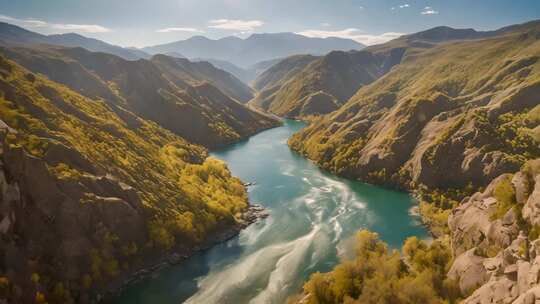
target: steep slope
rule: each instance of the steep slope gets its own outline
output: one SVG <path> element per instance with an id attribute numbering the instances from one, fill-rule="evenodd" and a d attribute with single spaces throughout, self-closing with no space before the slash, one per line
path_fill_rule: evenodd
<path id="1" fill-rule="evenodd" d="M 192 62 L 183 58 L 175 58 L 162 55 L 154 55 L 151 60 L 170 80 L 176 78 L 180 79 L 184 81 L 188 80 L 192 85 L 206 81 L 210 83 L 217 88 L 229 96 L 243 103 L 247 102 L 253 98 L 253 94 L 251 89 L 236 77 L 229 73 L 216 67 L 212 64 L 207 62 Z"/>
<path id="2" fill-rule="evenodd" d="M 382 182 L 409 188 L 425 185 L 429 188 L 462 188 L 469 184 L 476 187 L 484 186 L 494 178 L 505 172 L 515 172 L 527 159 L 540 156 L 540 145 L 534 138 L 539 122 L 534 113 L 538 113 L 539 101 L 537 96 L 540 91 L 540 28 L 536 25 L 489 39 L 441 44 L 430 48 L 412 48 L 407 51 L 401 63 L 386 75 L 370 85 L 362 88 L 339 110 L 319 120 L 290 139 L 290 146 L 326 168 L 344 175 L 374 182 Z"/>
<path id="3" fill-rule="evenodd" d="M 48 36 L 39 34 L 8 23 L 0 22 L 0 42 L 11 44 L 46 44 L 59 45 L 69 47 L 82 47 L 88 50 L 96 52 L 103 52 L 113 54 L 121 57 L 127 60 L 136 60 L 142 58 L 148 58 L 149 55 L 140 50 L 133 50 L 109 44 L 99 40 L 82 36 L 74 33 L 51 35 Z"/>
<path id="4" fill-rule="evenodd" d="M 293 55 L 282 60 L 274 64 L 256 78 L 253 84 L 254 88 L 259 91 L 263 91 L 268 90 L 278 85 L 282 85 L 292 78 L 295 75 L 301 71 L 310 63 L 316 60 L 318 57 L 311 55 Z"/>
<path id="5" fill-rule="evenodd" d="M 324 54 L 333 50 L 343 50 L 360 49 L 364 46 L 350 39 L 330 38 L 311 38 L 296 34 L 290 33 L 274 33 L 270 34 L 254 34 L 245 39 L 234 37 L 227 37 L 216 40 L 212 40 L 201 36 L 195 36 L 187 40 L 174 42 L 166 44 L 143 48 L 143 51 L 153 54 L 172 52 L 178 52 L 189 58 L 209 58 L 227 61 L 244 68 L 250 66 L 259 62 L 278 58 L 282 58 L 296 54 Z"/>
<path id="6" fill-rule="evenodd" d="M 158 263 L 170 249 L 183 255 L 204 243 L 229 235 L 246 224 L 247 195 L 241 181 L 231 176 L 225 165 L 219 161 L 207 158 L 206 150 L 185 140 L 151 121 L 144 119 L 125 109 L 127 105 L 81 95 L 68 87 L 31 72 L 0 55 L 0 249 L 0 296 L 9 303 L 95 303 L 108 288 L 112 288 L 142 267 Z M 117 72 L 123 64 L 134 70 L 127 77 L 135 82 L 137 68 L 118 60 L 112 66 Z M 150 62 L 139 61 L 148 68 L 143 75 L 151 76 Z M 66 51 L 88 56 L 81 48 Z"/>
<path id="7" fill-rule="evenodd" d="M 316 60 L 319 62 L 304 66 L 300 65 L 301 71 L 295 70 L 286 77 L 282 77 L 284 73 L 282 69 L 270 69 L 255 80 L 255 86 L 260 92 L 252 102 L 252 105 L 265 111 L 269 111 L 279 115 L 296 118 L 305 118 L 315 114 L 325 114 L 337 109 L 346 101 L 363 85 L 368 84 L 382 76 L 400 63 L 404 56 L 413 55 L 424 49 L 429 49 L 441 43 L 459 40 L 475 40 L 499 36 L 538 25 L 538 21 L 504 28 L 494 31 L 479 32 L 472 29 L 457 29 L 443 26 L 404 36 L 383 44 L 368 47 L 359 52 L 349 52 L 347 59 L 344 53 L 333 52 Z M 310 101 L 312 95 L 320 96 L 322 92 L 325 97 L 327 106 L 320 108 L 316 111 L 305 103 Z M 276 86 L 263 88 L 269 79 L 280 79 L 271 83 Z M 292 66 L 285 61 L 281 67 Z M 372 55 L 370 60 L 367 53 Z"/>
<path id="8" fill-rule="evenodd" d="M 151 120 L 192 142 L 209 147 L 216 147 L 237 141 L 261 130 L 277 125 L 277 121 L 248 109 L 225 94 L 208 82 L 195 81 L 194 77 L 202 77 L 203 73 L 219 71 L 210 66 L 205 70 L 187 70 L 177 64 L 182 61 L 189 67 L 193 67 L 189 62 L 162 56 L 158 63 L 146 60 L 128 61 L 121 58 L 103 53 L 93 53 L 80 48 L 47 47 L 43 46 L 39 48 L 3 48 L 2 52 L 28 69 L 46 75 L 51 79 L 66 85 L 87 97 L 105 100 L 107 103 L 117 105 L 143 118 Z M 163 61 L 171 62 L 171 66 L 166 65 Z"/>
<path id="9" fill-rule="evenodd" d="M 292 57 L 279 63 L 258 77 L 253 86 L 261 91 L 251 103 L 254 106 L 278 115 L 296 118 L 329 113 L 337 109 L 346 101 L 363 85 L 370 83 L 383 75 L 386 67 L 385 63 L 390 56 L 386 54 L 376 54 L 365 51 L 354 51 L 350 52 L 334 51 L 322 57 L 304 56 Z M 395 51 L 391 49 L 390 54 Z M 316 105 L 312 102 L 316 100 Z"/>

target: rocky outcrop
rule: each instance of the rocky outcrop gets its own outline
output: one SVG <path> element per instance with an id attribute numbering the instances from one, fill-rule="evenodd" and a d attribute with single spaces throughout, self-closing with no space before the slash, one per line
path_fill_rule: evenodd
<path id="1" fill-rule="evenodd" d="M 484 192 L 475 194 L 463 202 L 453 210 L 448 222 L 451 233 L 453 250 L 456 257 L 448 274 L 449 278 L 458 281 L 462 294 L 467 294 L 474 291 L 463 303 L 473 304 L 496 303 L 536 303 L 540 298 L 537 287 L 540 282 L 540 241 L 538 233 L 538 215 L 535 211 L 535 203 L 540 197 L 540 192 L 536 191 L 540 183 L 540 159 L 527 162 L 522 169 L 511 177 L 507 175 L 503 175 L 491 182 Z M 510 206 L 500 198 L 501 183 L 511 182 L 514 199 Z M 501 208 L 508 209 L 502 218 L 493 218 L 500 213 Z"/>
<path id="2" fill-rule="evenodd" d="M 24 282 L 35 273 L 44 273 L 60 282 L 78 281 L 93 272 L 92 251 L 99 250 L 97 258 L 110 261 L 117 261 L 123 256 L 119 247 L 129 244 L 144 244 L 147 240 L 146 221 L 141 198 L 134 189 L 109 176 L 96 176 L 86 172 L 78 181 L 59 178 L 51 173 L 49 165 L 45 161 L 30 155 L 21 148 L 4 143 L 0 165 L 0 187 L 1 191 L 0 208 L 0 247 L 7 249 L 0 257 L 0 267 L 14 283 Z M 25 293 L 13 295 L 22 302 L 30 301 L 36 292 L 43 291 L 45 287 L 38 282 L 34 282 L 33 286 L 20 285 Z M 83 299 L 85 291 L 80 290 L 77 296 Z M 47 263 L 38 261 L 45 257 L 49 257 Z M 30 263 L 33 259 L 39 259 L 34 263 Z M 123 241 L 118 244 L 115 239 Z M 45 270 L 45 266 L 51 269 Z"/>

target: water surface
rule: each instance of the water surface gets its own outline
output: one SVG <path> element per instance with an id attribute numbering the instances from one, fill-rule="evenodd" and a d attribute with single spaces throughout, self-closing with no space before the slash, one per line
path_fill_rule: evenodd
<path id="1" fill-rule="evenodd" d="M 182 264 L 166 269 L 143 281 L 127 288 L 117 302 L 124 304 L 213 303 L 226 304 L 255 303 L 283 303 L 287 297 L 301 288 L 303 282 L 315 271 L 328 271 L 345 256 L 350 255 L 355 232 L 363 227 L 378 232 L 381 238 L 392 246 L 397 248 L 409 236 L 427 237 L 427 232 L 419 223 L 418 218 L 410 215 L 413 199 L 407 194 L 336 177 L 319 169 L 307 160 L 292 152 L 286 144 L 287 138 L 303 127 L 304 123 L 286 120 L 284 126 L 263 132 L 245 141 L 213 153 L 214 157 L 224 160 L 234 174 L 247 182 L 256 182 L 255 186 L 249 188 L 250 201 L 264 205 L 271 213 L 268 218 L 243 230 L 238 237 L 192 257 Z"/>

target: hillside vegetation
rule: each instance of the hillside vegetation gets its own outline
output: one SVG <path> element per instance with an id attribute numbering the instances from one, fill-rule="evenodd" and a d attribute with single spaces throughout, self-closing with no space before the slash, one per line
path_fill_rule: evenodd
<path id="1" fill-rule="evenodd" d="M 260 75 L 254 82 L 254 87 L 260 91 L 250 104 L 263 110 L 282 116 L 294 118 L 304 118 L 314 115 L 327 114 L 337 109 L 346 101 L 363 85 L 368 84 L 380 77 L 384 72 L 384 62 L 387 56 L 378 56 L 366 51 L 354 51 L 348 52 L 334 51 L 324 56 L 316 57 L 307 55 L 303 56 L 293 56 L 282 61 Z"/>
<path id="2" fill-rule="evenodd" d="M 537 27 L 512 33 L 489 39 L 440 44 L 429 48 L 409 48 L 405 54 L 402 62 L 386 75 L 370 85 L 363 87 L 339 110 L 322 118 L 292 137 L 289 143 L 292 148 L 313 160 L 323 167 L 343 175 L 379 183 L 384 183 L 410 188 L 426 185 L 430 188 L 461 188 L 467 185 L 484 186 L 494 178 L 505 172 L 515 172 L 526 160 L 540 156 L 538 140 L 538 115 L 540 84 L 540 38 Z"/>
<path id="3" fill-rule="evenodd" d="M 81 48 L 69 48 L 45 46 L 31 48 L 23 47 L 2 48 L 0 51 L 31 71 L 45 75 L 52 80 L 66 85 L 86 97 L 100 99 L 156 123 L 191 142 L 213 148 L 234 142 L 260 131 L 278 124 L 276 120 L 249 109 L 226 94 L 242 96 L 249 93 L 247 88 L 231 75 L 204 63 L 192 63 L 184 59 L 179 59 L 161 55 L 149 60 L 128 61 L 110 54 L 89 52 Z"/>
<path id="4" fill-rule="evenodd" d="M 464 198 L 460 205 L 452 210 L 447 224 L 448 232 L 429 243 L 412 237 L 405 241 L 400 251 L 389 250 L 386 244 L 378 239 L 376 234 L 363 230 L 358 233 L 356 243 L 356 256 L 352 259 L 343 261 L 330 272 L 313 274 L 303 288 L 303 293 L 290 298 L 289 303 L 317 304 L 326 303 L 460 303 L 468 304 L 497 303 L 529 304 L 538 299 L 540 289 L 538 273 L 540 266 L 540 210 L 537 205 L 540 200 L 540 159 L 528 161 L 516 174 L 503 174 L 492 181 L 485 190 Z M 435 201 L 443 202 L 440 197 Z"/>
<path id="5" fill-rule="evenodd" d="M 181 252 L 187 253 L 198 244 L 228 230 L 233 230 L 244 224 L 243 214 L 249 206 L 242 181 L 233 177 L 222 162 L 208 157 L 205 149 L 189 142 L 152 121 L 140 117 L 122 107 L 126 105 L 85 96 L 67 87 L 28 70 L 3 56 L 0 60 L 0 98 L 1 144 L 0 179 L 2 203 L 0 209 L 2 217 L 0 247 L 5 249 L 0 255 L 0 295 L 15 303 L 88 303 L 92 295 L 111 286 L 115 280 L 143 265 L 148 257 L 156 257 L 174 247 Z M 125 102 L 120 94 L 114 96 Z M 96 78 L 96 84 L 105 85 Z M 119 67 L 109 63 L 109 68 Z"/>

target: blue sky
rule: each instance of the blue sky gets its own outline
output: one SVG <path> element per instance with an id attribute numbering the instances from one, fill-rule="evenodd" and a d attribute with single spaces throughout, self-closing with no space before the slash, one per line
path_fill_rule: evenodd
<path id="1" fill-rule="evenodd" d="M 368 44 L 380 43 L 404 33 L 411 33 L 440 25 L 487 30 L 540 18 L 540 0 L 405 0 L 401 1 L 387 0 L 111 0 L 0 0 L 0 20 L 19 25 L 31 30 L 47 34 L 56 33 L 75 32 L 123 46 L 147 46 L 187 38 L 194 35 L 202 35 L 213 38 L 235 35 L 244 37 L 255 32 L 295 32 L 317 37 L 334 36 L 349 38 Z"/>

